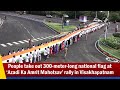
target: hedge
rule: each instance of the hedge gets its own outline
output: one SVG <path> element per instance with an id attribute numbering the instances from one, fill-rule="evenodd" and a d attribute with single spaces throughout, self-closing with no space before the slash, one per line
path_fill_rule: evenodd
<path id="1" fill-rule="evenodd" d="M 105 45 L 115 49 L 120 49 L 120 38 L 118 41 L 118 39 L 114 37 L 110 37 L 108 38 L 105 40 L 106 39 L 101 39 L 101 42 Z"/>
<path id="2" fill-rule="evenodd" d="M 113 36 L 116 37 L 120 37 L 120 33 L 113 33 Z"/>

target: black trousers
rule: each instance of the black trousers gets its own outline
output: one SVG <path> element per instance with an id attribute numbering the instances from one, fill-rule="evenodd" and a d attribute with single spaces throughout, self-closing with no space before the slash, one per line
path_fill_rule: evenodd
<path id="1" fill-rule="evenodd" d="M 44 55 L 45 60 L 46 60 L 48 55 Z"/>

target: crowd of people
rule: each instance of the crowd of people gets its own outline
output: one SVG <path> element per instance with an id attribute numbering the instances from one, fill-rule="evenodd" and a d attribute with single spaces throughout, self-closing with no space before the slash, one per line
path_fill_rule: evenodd
<path id="1" fill-rule="evenodd" d="M 63 51 L 64 53 L 64 58 L 66 58 L 68 49 L 68 47 L 74 43 L 76 43 L 79 39 L 80 41 L 81 34 L 79 34 L 75 36 L 70 38 L 69 39 L 65 41 L 65 40 L 62 42 L 58 44 L 52 45 L 54 46 L 47 47 L 42 51 L 39 47 L 39 50 L 35 50 L 25 55 L 21 55 L 18 57 L 17 55 L 17 57 L 14 55 L 11 61 L 13 63 L 23 63 L 25 62 L 28 63 L 26 62 L 31 63 L 41 62 L 41 59 L 43 55 L 43 60 L 47 60 L 47 58 L 51 57 L 49 56 L 53 56 L 57 54 L 58 54 L 58 53 Z M 13 49 L 13 52 L 11 53 L 9 51 L 9 56 L 10 54 L 15 53 Z M 23 47 L 21 51 L 25 50 L 23 49 Z M 10 62 L 10 60 L 6 61 L 9 62 Z"/>
<path id="2" fill-rule="evenodd" d="M 42 57 L 45 62 L 50 56 L 54 56 L 54 55 L 58 54 L 58 53 L 63 51 L 64 53 L 64 58 L 66 58 L 68 49 L 68 47 L 74 43 L 78 42 L 80 39 L 81 36 L 82 38 L 82 34 L 80 33 L 68 39 L 61 42 L 61 43 L 46 47 L 44 50 L 41 50 L 41 48 L 37 49 L 39 50 L 35 50 L 31 52 L 30 52 L 25 55 L 15 56 L 15 54 L 11 60 L 7 60 L 7 62 L 18 63 L 32 63 L 41 62 L 42 59 Z M 7 54 L 11 55 L 9 54 L 16 53 L 13 49 L 13 52 L 11 53 L 10 52 Z M 29 44 L 30 48 L 35 47 L 35 45 L 31 46 L 31 44 Z M 23 51 L 24 49 L 23 47 L 22 50 L 18 50 L 17 52 Z M 73 32 L 71 32 L 66 35 L 69 35 L 71 33 Z M 52 40 L 52 41 L 56 40 L 56 38 Z M 38 45 L 38 46 L 42 45 L 42 43 Z M 64 36 L 60 37 L 59 39 L 63 37 Z M 45 44 L 44 42 L 43 45 Z M 47 41 L 46 43 L 48 43 Z M 31 40 L 30 41 L 31 43 Z"/>
<path id="3" fill-rule="evenodd" d="M 9 60 L 7 60 L 7 62 L 18 63 L 26 63 L 24 62 L 29 63 L 40 62 L 41 60 L 41 51 L 39 47 L 39 50 L 36 50 L 25 55 L 21 55 L 18 57 L 17 57 L 14 55 L 11 61 Z"/>

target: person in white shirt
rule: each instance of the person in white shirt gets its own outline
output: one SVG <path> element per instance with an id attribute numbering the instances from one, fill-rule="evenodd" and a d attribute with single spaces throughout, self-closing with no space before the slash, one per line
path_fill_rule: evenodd
<path id="1" fill-rule="evenodd" d="M 9 63 L 9 60 L 7 60 L 7 63 Z"/>
<path id="2" fill-rule="evenodd" d="M 68 47 L 65 47 L 65 51 L 64 58 L 66 58 L 68 50 Z"/>
<path id="3" fill-rule="evenodd" d="M 13 49 L 13 53 L 12 51 L 13 54 L 16 53 Z"/>
<path id="4" fill-rule="evenodd" d="M 11 52 L 9 50 L 8 55 L 11 55 Z"/>
<path id="5" fill-rule="evenodd" d="M 49 47 L 45 50 L 47 50 L 47 58 L 49 58 L 50 51 Z"/>
<path id="6" fill-rule="evenodd" d="M 19 60 L 19 63 L 23 63 L 23 59 L 24 60 L 21 54 L 18 60 Z"/>
<path id="7" fill-rule="evenodd" d="M 33 58 L 35 64 L 37 56 L 37 52 L 36 49 L 33 53 L 33 56 L 34 60 Z"/>
<path id="8" fill-rule="evenodd" d="M 34 47 L 35 47 L 35 45 L 31 46 Z"/>
<path id="9" fill-rule="evenodd" d="M 38 62 L 42 61 L 41 60 L 41 52 L 39 47 L 39 50 L 37 52 Z"/>
<path id="10" fill-rule="evenodd" d="M 118 26 L 117 24 L 116 29 L 118 32 Z"/>
<path id="11" fill-rule="evenodd" d="M 17 51 L 18 52 L 20 52 L 19 48 Z"/>
<path id="12" fill-rule="evenodd" d="M 17 62 L 16 61 L 15 55 L 14 57 L 13 55 L 12 62 L 13 63 Z"/>
<path id="13" fill-rule="evenodd" d="M 28 55 L 30 62 L 31 64 L 32 62 L 33 56 L 31 51 L 29 55 Z"/>
<path id="14" fill-rule="evenodd" d="M 29 59 L 28 54 L 26 54 L 25 61 L 27 64 L 29 61 Z"/>
<path id="15" fill-rule="evenodd" d="M 24 49 L 23 47 L 21 51 L 24 51 Z"/>
<path id="16" fill-rule="evenodd" d="M 46 47 L 44 51 L 45 61 L 47 58 L 48 53 L 46 49 Z"/>

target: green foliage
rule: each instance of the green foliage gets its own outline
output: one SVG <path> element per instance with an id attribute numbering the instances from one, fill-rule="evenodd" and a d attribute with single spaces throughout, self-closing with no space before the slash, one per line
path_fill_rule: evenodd
<path id="1" fill-rule="evenodd" d="M 101 44 L 99 44 L 99 47 L 106 52 L 110 54 L 110 55 L 120 59 L 120 49 L 117 50 L 109 47 L 105 45 Z"/>
<path id="2" fill-rule="evenodd" d="M 119 21 L 120 21 L 120 14 L 116 12 L 112 12 L 111 14 L 110 12 L 110 21 L 116 21 L 114 20 Z"/>
<path id="3" fill-rule="evenodd" d="M 105 45 L 106 45 L 112 48 L 116 49 L 120 49 L 120 38 L 118 38 L 111 36 L 113 37 L 109 37 L 105 40 L 106 39 L 101 39 L 101 40 L 104 44 Z"/>
<path id="4" fill-rule="evenodd" d="M 98 12 L 98 18 L 102 20 L 104 20 L 107 16 L 107 14 L 106 13 Z"/>
<path id="5" fill-rule="evenodd" d="M 56 23 L 46 22 L 47 25 L 59 32 L 63 31 L 62 30 L 62 25 L 60 23 Z M 67 25 L 69 26 L 64 26 L 63 32 L 69 32 L 75 29 L 77 27 L 73 25 Z"/>
<path id="6" fill-rule="evenodd" d="M 45 16 L 46 14 L 50 14 L 54 16 L 62 17 L 63 14 L 65 14 L 69 15 L 69 18 L 76 18 L 74 17 L 78 18 L 80 18 L 78 17 L 83 15 L 84 16 L 88 16 L 89 21 L 90 20 L 94 20 L 92 19 L 95 18 L 96 14 L 96 11 L 27 11 L 27 13 L 32 14 L 38 15 L 42 15 Z M 114 20 L 119 21 L 120 21 L 120 11 L 110 11 L 110 15 L 109 20 L 112 21 L 116 21 Z M 101 12 L 97 11 L 97 17 L 102 20 L 105 19 L 107 15 L 107 11 L 105 11 Z"/>
<path id="7" fill-rule="evenodd" d="M 120 33 L 113 33 L 114 38 L 115 37 L 119 37 L 120 39 Z"/>

